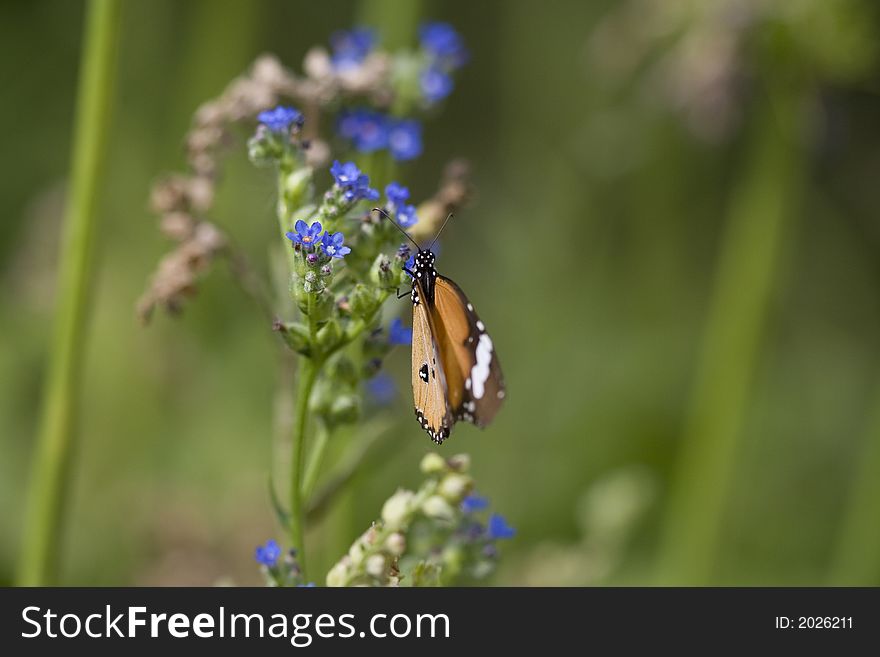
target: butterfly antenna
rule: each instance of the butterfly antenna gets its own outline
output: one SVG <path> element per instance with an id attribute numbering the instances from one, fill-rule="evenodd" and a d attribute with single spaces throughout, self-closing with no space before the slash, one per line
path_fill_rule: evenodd
<path id="1" fill-rule="evenodd" d="M 376 207 L 378 208 L 373 208 L 373 212 L 378 212 L 386 218 L 411 242 L 416 246 L 417 250 L 421 251 L 422 249 L 414 239 L 402 228 L 400 226 L 384 209 Z"/>
<path id="2" fill-rule="evenodd" d="M 432 241 L 428 249 L 430 251 L 439 238 L 440 235 L 445 227 L 449 221 L 454 215 L 450 212 L 446 219 Z"/>

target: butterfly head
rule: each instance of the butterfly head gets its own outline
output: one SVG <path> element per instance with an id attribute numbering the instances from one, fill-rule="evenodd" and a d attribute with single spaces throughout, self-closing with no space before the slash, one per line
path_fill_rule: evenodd
<path id="1" fill-rule="evenodd" d="M 434 269 L 435 256 L 432 250 L 420 249 L 414 258 L 414 273 L 417 275 L 423 272 L 429 272 Z"/>

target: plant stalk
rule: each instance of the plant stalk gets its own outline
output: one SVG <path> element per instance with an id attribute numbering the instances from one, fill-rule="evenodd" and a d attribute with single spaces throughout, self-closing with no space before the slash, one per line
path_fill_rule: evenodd
<path id="1" fill-rule="evenodd" d="M 104 189 L 103 176 L 115 86 L 115 69 L 120 28 L 121 0 L 90 0 L 87 6 L 77 99 L 69 194 L 64 220 L 58 275 L 56 315 L 39 431 L 37 437 L 25 515 L 22 547 L 17 580 L 21 586 L 39 586 L 57 583 L 58 560 L 71 460 L 75 453 L 75 429 L 90 303 L 94 240 L 97 227 L 96 209 L 100 190 Z"/>

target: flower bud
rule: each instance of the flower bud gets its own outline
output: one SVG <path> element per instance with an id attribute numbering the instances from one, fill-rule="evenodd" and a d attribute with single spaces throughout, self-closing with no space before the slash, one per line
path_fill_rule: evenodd
<path id="1" fill-rule="evenodd" d="M 318 324 L 322 324 L 328 320 L 333 316 L 333 312 L 336 308 L 336 303 L 333 299 L 333 295 L 327 292 L 318 295 L 312 303 L 312 317 Z M 323 280 L 320 285 L 324 285 Z"/>
<path id="2" fill-rule="evenodd" d="M 411 504 L 414 498 L 414 493 L 404 489 L 398 489 L 398 491 L 387 500 L 383 506 L 381 516 L 384 522 L 391 527 L 399 527 L 404 524 L 411 512 Z"/>
<path id="3" fill-rule="evenodd" d="M 331 319 L 317 332 L 317 341 L 320 347 L 326 351 L 337 345 L 342 337 L 342 330 L 337 320 Z"/>
<path id="4" fill-rule="evenodd" d="M 456 472 L 465 473 L 470 469 L 471 460 L 469 454 L 458 454 L 452 456 L 447 459 L 447 463 L 450 468 Z"/>
<path id="5" fill-rule="evenodd" d="M 346 585 L 349 573 L 349 561 L 348 557 L 343 557 L 343 559 L 333 566 L 326 576 L 326 583 L 328 587 L 341 587 Z"/>
<path id="6" fill-rule="evenodd" d="M 451 473 L 444 477 L 439 486 L 439 493 L 451 503 L 458 505 L 467 494 L 469 493 L 473 486 L 473 480 L 468 476 L 455 473 Z"/>
<path id="7" fill-rule="evenodd" d="M 455 511 L 445 499 L 438 495 L 434 495 L 425 500 L 422 506 L 422 510 L 426 516 L 430 518 L 448 521 L 454 520 Z"/>
<path id="8" fill-rule="evenodd" d="M 310 336 L 307 328 L 299 323 L 285 323 L 277 322 L 273 327 L 274 330 L 278 331 L 288 347 L 298 353 L 306 355 L 310 354 Z"/>
<path id="9" fill-rule="evenodd" d="M 375 294 L 365 285 L 358 283 L 355 287 L 350 298 L 350 303 L 353 314 L 366 318 L 372 316 L 378 306 L 378 301 Z"/>
<path id="10" fill-rule="evenodd" d="M 359 395 L 348 394 L 336 395 L 330 406 L 328 420 L 335 425 L 353 423 L 359 418 L 361 400 Z"/>
<path id="11" fill-rule="evenodd" d="M 356 566 L 360 564 L 366 554 L 361 540 L 356 540 L 349 550 L 348 555 L 352 565 Z"/>
<path id="12" fill-rule="evenodd" d="M 400 532 L 394 532 L 386 539 L 385 546 L 391 555 L 396 556 L 401 556 L 404 552 L 406 548 L 406 537 Z"/>
<path id="13" fill-rule="evenodd" d="M 303 199 L 307 197 L 312 178 L 312 169 L 309 167 L 303 167 L 293 171 L 283 179 L 281 191 L 284 199 L 290 208 L 299 207 L 302 203 Z"/>
<path id="14" fill-rule="evenodd" d="M 448 467 L 446 461 L 438 454 L 434 452 L 430 452 L 425 455 L 421 461 L 420 466 L 421 471 L 426 474 L 439 474 L 447 471 Z"/>
<path id="15" fill-rule="evenodd" d="M 316 267 L 318 264 L 319 258 L 316 253 L 309 253 L 306 257 L 306 263 L 311 267 Z"/>
<path id="16" fill-rule="evenodd" d="M 374 554 L 367 558 L 365 565 L 365 571 L 370 575 L 377 578 L 381 577 L 385 574 L 386 564 L 386 560 L 384 556 L 380 554 Z"/>
<path id="17" fill-rule="evenodd" d="M 396 287 L 399 283 L 399 276 L 397 272 L 392 269 L 391 262 L 385 254 L 379 254 L 376 259 L 371 270 L 371 281 L 382 288 L 391 288 Z"/>

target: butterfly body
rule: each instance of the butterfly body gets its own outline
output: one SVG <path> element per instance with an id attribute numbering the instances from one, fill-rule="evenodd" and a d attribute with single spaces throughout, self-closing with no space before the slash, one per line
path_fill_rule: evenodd
<path id="1" fill-rule="evenodd" d="M 463 291 L 451 280 L 438 274 L 434 266 L 435 256 L 429 249 L 418 249 L 410 273 L 413 279 L 410 296 L 413 308 L 412 377 L 415 413 L 420 425 L 434 442 L 441 443 L 449 436 L 456 421 L 467 421 L 484 428 L 493 418 L 505 397 L 503 378 L 492 340 Z"/>

